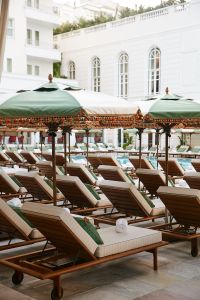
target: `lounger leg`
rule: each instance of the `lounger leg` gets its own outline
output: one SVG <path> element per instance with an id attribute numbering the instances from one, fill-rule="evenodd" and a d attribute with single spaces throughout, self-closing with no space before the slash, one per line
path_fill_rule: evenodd
<path id="1" fill-rule="evenodd" d="M 51 299 L 54 300 L 60 300 L 63 296 L 63 288 L 61 287 L 61 283 L 60 276 L 56 277 L 53 281 L 53 284 L 54 286 L 51 293 Z"/>
<path id="2" fill-rule="evenodd" d="M 191 240 L 191 254 L 194 258 L 195 257 L 198 255 L 198 240 L 199 239 L 195 238 Z"/>
<path id="3" fill-rule="evenodd" d="M 158 259 L 157 252 L 158 252 L 156 247 L 153 251 L 153 264 L 154 270 L 157 270 L 158 268 Z"/>

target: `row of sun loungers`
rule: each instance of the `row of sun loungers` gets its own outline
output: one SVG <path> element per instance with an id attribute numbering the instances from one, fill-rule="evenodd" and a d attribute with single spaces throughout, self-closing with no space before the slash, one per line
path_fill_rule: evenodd
<path id="1" fill-rule="evenodd" d="M 54 282 L 51 294 L 52 299 L 61 299 L 63 292 L 61 284 L 61 275 L 107 262 L 140 252 L 148 251 L 153 253 L 154 261 L 154 269 L 157 269 L 157 249 L 166 244 L 162 239 L 162 234 L 164 239 L 170 237 L 191 241 L 191 254 L 195 257 L 198 253 L 198 246 L 197 241 L 200 235 L 198 231 L 200 224 L 199 220 L 200 206 L 200 195 L 198 181 L 200 182 L 200 174 L 183 172 L 181 176 L 192 189 L 174 187 L 172 182 L 167 187 L 163 171 L 151 168 L 142 168 L 136 167 L 136 175 L 146 189 L 146 193 L 139 191 L 134 183 L 134 177 L 125 172 L 118 164 L 110 165 L 102 162 L 94 169 L 104 178 L 100 180 L 85 166 L 71 163 L 67 163 L 67 177 L 58 167 L 56 180 L 58 191 L 57 196 L 58 202 L 70 208 L 71 212 L 89 217 L 78 222 L 75 217 L 62 207 L 55 207 L 51 205 L 32 202 L 26 199 L 20 211 L 33 226 L 28 225 L 26 221 L 4 201 L 0 199 L 0 232 L 7 233 L 7 244 L 0 250 L 47 240 L 52 246 L 45 248 L 43 242 L 41 251 L 24 254 L 2 259 L 1 263 L 15 270 L 12 280 L 16 285 L 23 281 L 23 272 L 41 279 L 50 279 Z M 40 200 L 44 203 L 52 203 L 53 195 L 51 186 L 52 170 L 52 165 L 50 161 L 34 161 L 37 171 L 23 172 L 17 172 L 14 177 L 20 182 L 21 188 L 15 181 L 15 189 L 13 189 L 12 179 L 7 173 L 1 186 L 1 175 L 0 177 L 0 191 L 4 194 L 3 188 L 7 183 L 7 178 L 12 191 L 8 189 L 6 193 L 22 193 L 22 186 L 24 193 L 31 194 L 34 201 Z M 113 226 L 118 218 L 126 218 L 129 224 L 127 234 L 120 234 L 116 232 L 115 226 L 104 227 L 96 230 L 99 240 L 95 242 L 80 224 L 87 226 L 90 216 L 98 226 L 103 223 Z M 157 225 L 150 223 L 151 229 L 135 227 L 138 222 L 158 219 L 163 220 L 166 208 L 171 216 L 169 224 L 164 223 Z M 150 199 L 147 195 L 159 197 L 160 199 Z M 20 238 L 20 242 L 12 239 Z"/>

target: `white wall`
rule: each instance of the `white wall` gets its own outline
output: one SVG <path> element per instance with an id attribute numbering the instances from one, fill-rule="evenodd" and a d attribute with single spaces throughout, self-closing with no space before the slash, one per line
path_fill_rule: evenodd
<path id="1" fill-rule="evenodd" d="M 101 90 L 109 94 L 117 95 L 117 62 L 118 56 L 121 51 L 126 51 L 129 55 L 130 62 L 129 67 L 129 100 L 140 99 L 147 95 L 148 91 L 148 54 L 151 47 L 156 46 L 160 48 L 161 52 L 161 91 L 164 92 L 165 87 L 169 86 L 171 92 L 188 95 L 191 97 L 200 97 L 200 87 L 198 78 L 200 78 L 200 38 L 200 20 L 199 16 L 200 12 L 200 0 L 185 6 L 169 7 L 162 10 L 133 17 L 112 22 L 98 26 L 84 29 L 70 33 L 61 35 L 60 44 L 60 48 L 63 55 L 63 70 L 71 59 L 76 63 L 76 77 L 82 87 L 91 88 L 91 61 L 92 57 L 97 56 L 101 59 L 101 72 L 102 76 L 101 85 Z"/>

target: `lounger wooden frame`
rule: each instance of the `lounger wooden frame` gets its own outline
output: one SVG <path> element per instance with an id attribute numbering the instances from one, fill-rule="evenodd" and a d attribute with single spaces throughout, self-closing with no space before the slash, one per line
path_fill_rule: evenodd
<path id="1" fill-rule="evenodd" d="M 0 232 L 3 233 L 3 237 L 0 237 L 0 241 L 7 242 L 7 244 L 1 245 L 0 246 L 0 251 L 24 246 L 40 242 L 45 240 L 45 238 L 44 237 L 31 239 L 30 237 L 26 235 L 24 231 L 18 226 L 17 225 L 13 219 L 7 217 L 7 216 L 5 212 L 1 210 L 0 215 Z M 17 238 L 21 240 L 12 243 L 12 240 Z"/>
<path id="2" fill-rule="evenodd" d="M 200 159 L 192 159 L 191 162 L 192 165 L 197 172 L 200 172 Z"/>
<path id="3" fill-rule="evenodd" d="M 133 224 L 145 221 L 155 220 L 155 219 L 164 217 L 164 213 L 156 215 L 151 215 L 147 213 L 147 209 L 145 205 L 143 206 L 141 202 L 139 202 L 136 193 L 137 192 L 141 198 L 142 197 L 134 186 L 130 183 L 110 181 L 105 180 L 100 183 L 100 187 L 107 197 L 111 202 L 113 204 L 113 208 L 110 214 L 109 213 L 99 216 L 94 216 L 95 222 L 97 224 L 103 223 L 113 225 L 115 224 L 117 219 L 122 218 L 127 218 L 128 224 Z M 131 190 L 135 188 L 135 193 Z M 117 212 L 114 212 L 116 208 Z"/>
<path id="4" fill-rule="evenodd" d="M 98 258 L 89 252 L 86 246 L 69 230 L 63 229 L 62 221 L 58 220 L 50 221 L 33 214 L 28 214 L 29 219 L 34 223 L 37 224 L 39 229 L 42 228 L 42 232 L 46 237 L 56 248 L 33 252 L 3 259 L 0 260 L 0 263 L 10 268 L 15 270 L 12 280 L 14 284 L 19 284 L 22 282 L 24 273 L 42 280 L 49 279 L 53 281 L 53 288 L 51 292 L 51 300 L 58 300 L 62 298 L 63 294 L 63 289 L 61 285 L 61 276 L 65 274 L 70 273 L 98 265 L 146 251 L 153 254 L 153 266 L 154 270 L 157 270 L 158 266 L 157 252 L 159 247 L 166 245 L 166 242 L 160 242 L 111 255 L 100 258 Z M 63 263 L 62 265 L 56 266 L 56 262 L 60 259 L 62 259 Z M 79 258 L 84 259 L 84 262 L 80 262 Z"/>
<path id="5" fill-rule="evenodd" d="M 56 165 L 59 166 L 63 166 L 65 163 L 65 159 L 63 155 L 62 154 L 58 154 L 58 153 L 55 155 L 56 159 Z M 42 155 L 47 161 L 51 161 L 52 163 L 52 154 L 47 152 L 43 152 Z"/>
<path id="6" fill-rule="evenodd" d="M 144 157 L 141 157 L 141 167 L 139 164 L 139 157 L 137 156 L 130 156 L 129 159 L 131 163 L 137 171 L 138 168 L 149 169 L 154 169 L 153 167 L 146 157 L 142 156 Z"/>
<path id="7" fill-rule="evenodd" d="M 161 230 L 163 233 L 163 237 L 169 237 L 182 240 L 186 240 L 191 242 L 191 255 L 194 257 L 198 255 L 198 238 L 200 238 L 200 233 L 197 232 L 197 229 L 200 228 L 200 217 L 199 219 L 200 211 L 200 191 L 196 189 L 192 189 L 171 187 L 160 187 L 158 191 L 158 195 L 166 206 L 166 207 L 177 222 L 153 227 L 157 230 Z M 190 227 L 192 230 L 191 232 Z"/>
<path id="8" fill-rule="evenodd" d="M 184 175 L 184 171 L 180 164 L 178 162 L 176 158 L 169 158 L 168 161 L 168 173 L 171 177 L 182 178 Z M 166 163 L 165 158 L 158 158 L 158 161 L 164 171 L 165 173 L 166 171 Z"/>

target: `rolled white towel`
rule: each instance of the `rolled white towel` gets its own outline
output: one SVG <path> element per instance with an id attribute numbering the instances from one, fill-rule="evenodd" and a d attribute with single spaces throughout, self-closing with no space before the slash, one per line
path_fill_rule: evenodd
<path id="1" fill-rule="evenodd" d="M 12 198 L 12 199 L 7 201 L 7 204 L 13 206 L 17 207 L 21 207 L 22 205 L 22 203 L 20 199 L 18 198 Z"/>
<path id="2" fill-rule="evenodd" d="M 126 233 L 128 230 L 128 223 L 126 219 L 121 218 L 116 221 L 116 226 L 115 228 L 116 232 L 121 233 Z"/>

